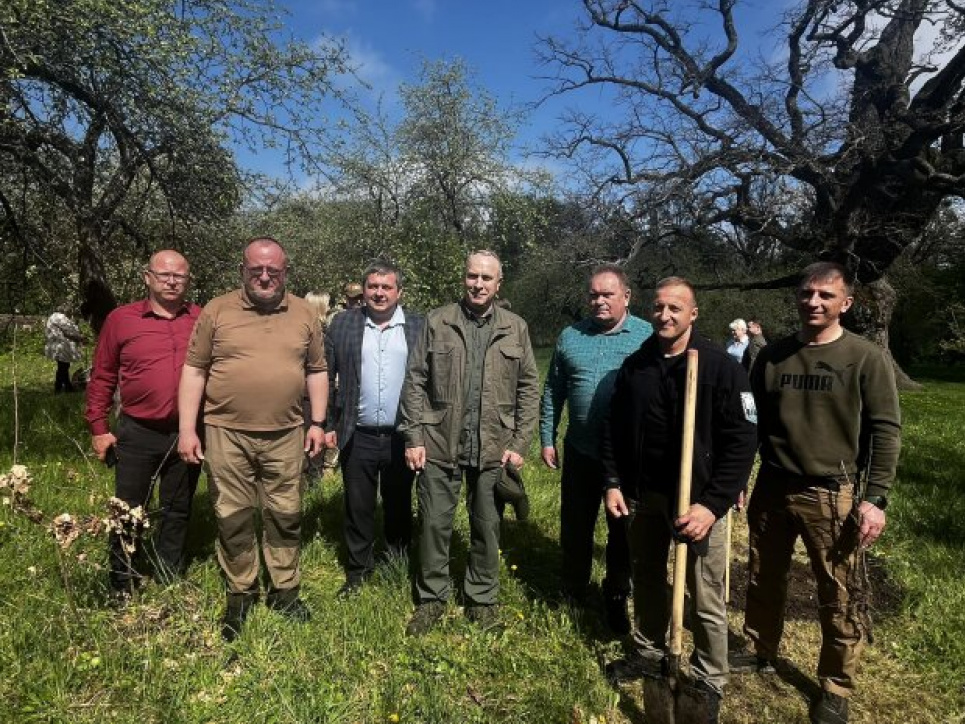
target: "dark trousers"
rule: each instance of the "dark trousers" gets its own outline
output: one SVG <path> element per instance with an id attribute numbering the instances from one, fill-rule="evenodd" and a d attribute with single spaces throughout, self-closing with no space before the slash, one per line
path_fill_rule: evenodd
<path id="1" fill-rule="evenodd" d="M 564 589 L 574 595 L 583 595 L 590 581 L 594 548 L 594 532 L 604 492 L 604 475 L 601 463 L 596 459 L 581 453 L 565 443 L 561 485 L 561 545 L 563 556 L 563 571 Z M 605 514 L 608 530 L 605 558 L 606 572 L 603 588 L 607 595 L 628 595 L 631 589 L 631 567 L 626 518 L 615 519 Z"/>
<path id="2" fill-rule="evenodd" d="M 155 533 L 144 551 L 153 564 L 156 572 L 167 577 L 180 574 L 184 565 L 184 547 L 191 507 L 201 469 L 200 465 L 186 465 L 179 457 L 176 448 L 177 431 L 164 432 L 150 428 L 123 414 L 119 417 L 117 429 L 115 495 L 133 508 L 148 505 L 147 497 L 151 479 L 160 467 L 158 489 L 160 510 L 158 515 L 151 518 L 151 528 Z M 129 588 L 139 576 L 130 557 L 124 550 L 119 536 L 112 534 L 110 540 L 110 582 L 115 589 Z"/>
<path id="3" fill-rule="evenodd" d="M 55 393 L 63 391 L 72 392 L 74 389 L 69 374 L 70 362 L 57 361 L 57 367 L 55 375 Z"/>
<path id="4" fill-rule="evenodd" d="M 466 482 L 470 533 L 469 558 L 463 586 L 466 604 L 491 605 L 497 604 L 499 587 L 499 544 L 500 522 L 495 500 L 495 485 L 501 473 L 501 468 L 482 470 L 466 467 L 444 468 L 428 461 L 419 478 L 418 493 L 421 528 L 419 536 L 419 566 L 415 587 L 417 603 L 448 600 L 451 592 L 450 569 L 450 546 L 455 516 L 464 477 Z"/>
<path id="5" fill-rule="evenodd" d="M 347 580 L 357 582 L 370 574 L 373 568 L 373 551 L 376 534 L 375 527 L 377 496 L 381 492 L 386 547 L 390 555 L 403 555 L 407 553 L 411 537 L 412 524 L 411 497 L 414 474 L 405 464 L 403 439 L 397 432 L 378 433 L 356 428 L 347 446 L 340 452 L 345 494 L 345 517 L 344 532 L 347 549 Z"/>

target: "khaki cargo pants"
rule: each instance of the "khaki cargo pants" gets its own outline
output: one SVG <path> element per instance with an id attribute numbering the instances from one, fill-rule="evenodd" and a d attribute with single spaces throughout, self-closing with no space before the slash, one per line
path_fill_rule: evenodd
<path id="1" fill-rule="evenodd" d="M 806 548 L 816 582 L 822 640 L 817 673 L 823 690 L 847 698 L 853 689 L 858 658 L 867 641 L 869 625 L 856 572 L 858 557 L 859 527 L 853 504 L 853 486 L 845 483 L 837 490 L 806 484 L 790 475 L 762 468 L 748 507 L 749 543 L 749 575 L 744 633 L 754 642 L 758 654 L 772 660 L 776 658 L 783 629 L 788 590 L 788 579 L 796 540 L 800 536 Z"/>
<path id="2" fill-rule="evenodd" d="M 259 560 L 257 533 L 255 529 L 256 507 L 261 507 L 263 520 L 262 553 L 271 582 L 270 592 L 294 589 L 300 584 L 299 556 L 301 513 L 301 475 L 303 464 L 304 431 L 301 427 L 267 432 L 244 431 L 208 425 L 205 432 L 206 446 L 205 452 L 211 498 L 218 525 L 217 558 L 225 574 L 229 593 L 257 592 L 258 588 Z"/>
<path id="3" fill-rule="evenodd" d="M 635 629 L 632 636 L 632 648 L 644 658 L 657 661 L 663 657 L 667 647 L 667 634 L 671 616 L 671 585 L 668 578 L 668 563 L 672 539 L 673 526 L 671 514 L 672 502 L 664 495 L 645 493 L 637 502 L 631 516 L 629 531 L 629 541 L 632 564 Z M 726 520 L 717 520 L 709 533 L 706 555 L 696 556 L 692 547 L 688 550 L 686 581 L 694 641 L 694 649 L 690 661 L 695 677 L 721 694 L 728 680 L 728 627 L 724 589 L 726 561 Z"/>

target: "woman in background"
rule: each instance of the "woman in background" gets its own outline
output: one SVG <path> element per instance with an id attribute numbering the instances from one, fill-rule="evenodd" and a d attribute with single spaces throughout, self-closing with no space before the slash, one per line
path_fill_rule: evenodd
<path id="1" fill-rule="evenodd" d="M 334 469 L 337 465 L 338 449 L 325 449 L 323 453 L 315 458 L 311 458 L 306 453 L 304 470 L 310 486 L 319 480 L 326 471 Z M 313 309 L 322 326 L 323 333 L 327 334 L 327 330 L 334 313 L 331 307 L 331 296 L 325 292 L 310 292 L 305 295 L 305 299 Z M 310 424 L 311 419 L 309 402 L 306 391 L 303 403 L 303 415 L 306 427 Z"/>
<path id="2" fill-rule="evenodd" d="M 79 328 L 67 315 L 70 308 L 66 305 L 62 305 L 47 319 L 45 329 L 45 356 L 57 362 L 57 368 L 55 376 L 55 394 L 62 392 L 73 392 L 75 388 L 71 381 L 69 368 L 72 363 L 79 361 L 82 357 L 79 345 L 83 342 L 83 336 Z"/>

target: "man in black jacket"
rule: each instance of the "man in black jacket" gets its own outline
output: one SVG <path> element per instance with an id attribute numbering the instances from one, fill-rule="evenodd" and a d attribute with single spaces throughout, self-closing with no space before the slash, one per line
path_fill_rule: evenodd
<path id="1" fill-rule="evenodd" d="M 632 636 L 633 654 L 606 667 L 612 681 L 628 680 L 660 671 L 670 613 L 667 568 L 669 548 L 674 532 L 691 543 L 687 575 L 695 648 L 691 663 L 698 684 L 717 711 L 727 676 L 727 624 L 724 593 L 725 549 L 725 524 L 716 525 L 736 502 L 750 472 L 757 443 L 755 406 L 745 371 L 721 349 L 696 334 L 693 324 L 699 314 L 692 284 L 676 276 L 658 282 L 651 314 L 654 333 L 622 366 L 616 380 L 609 418 L 603 429 L 600 452 L 607 478 L 606 508 L 610 516 L 631 518 L 629 537 L 633 563 L 635 631 Z M 686 370 L 686 353 L 691 348 L 699 351 L 698 383 L 691 506 L 685 515 L 676 518 L 676 493 L 679 477 Z"/>
<path id="2" fill-rule="evenodd" d="M 424 317 L 401 308 L 402 272 L 396 265 L 386 261 L 375 261 L 364 271 L 362 285 L 358 285 L 365 304 L 342 311 L 332 322 L 326 341 L 330 396 L 326 446 L 340 450 L 345 493 L 345 516 L 344 531 L 347 549 L 346 580 L 338 595 L 343 598 L 357 592 L 372 572 L 377 495 L 381 490 L 386 546 L 390 555 L 405 555 L 411 539 L 411 494 L 414 475 L 405 464 L 403 440 L 397 430 L 399 396 L 408 360 L 423 329 Z"/>

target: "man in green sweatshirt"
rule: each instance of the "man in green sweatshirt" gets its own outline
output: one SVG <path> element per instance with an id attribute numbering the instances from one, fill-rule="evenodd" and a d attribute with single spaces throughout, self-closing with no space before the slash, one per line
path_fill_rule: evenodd
<path id="1" fill-rule="evenodd" d="M 768 670 L 776 658 L 783 627 L 789 569 L 796 538 L 803 538 L 817 584 L 822 641 L 817 672 L 823 694 L 811 706 L 811 723 L 842 724 L 848 720 L 848 699 L 853 689 L 858 658 L 869 636 L 865 596 L 858 573 L 862 551 L 873 544 L 885 528 L 887 497 L 895 476 L 900 446 L 900 413 L 893 371 L 881 348 L 843 329 L 840 318 L 853 304 L 853 291 L 845 268 L 837 264 L 821 261 L 804 269 L 796 295 L 801 327 L 797 333 L 762 349 L 752 370 L 751 385 L 758 407 L 761 466 L 748 510 L 750 553 L 745 632 L 754 644 L 757 670 Z"/>

